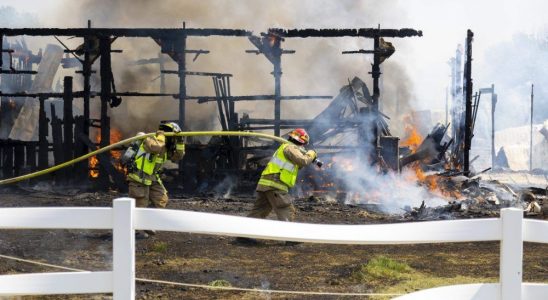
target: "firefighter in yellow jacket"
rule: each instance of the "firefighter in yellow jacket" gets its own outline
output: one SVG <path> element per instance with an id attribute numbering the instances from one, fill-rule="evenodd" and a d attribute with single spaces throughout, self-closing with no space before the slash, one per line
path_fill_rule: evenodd
<path id="1" fill-rule="evenodd" d="M 148 207 L 163 208 L 167 205 L 168 199 L 167 191 L 164 186 L 160 177 L 159 172 L 167 159 L 176 162 L 183 158 L 185 150 L 185 146 L 181 137 L 165 137 L 164 132 L 181 132 L 180 126 L 173 122 L 159 124 L 159 129 L 154 137 L 147 137 L 139 143 L 129 165 L 129 172 L 127 177 L 129 186 L 129 196 L 136 199 L 136 207 Z M 147 231 L 139 236 L 145 238 L 154 231 Z"/>
<path id="2" fill-rule="evenodd" d="M 317 155 L 314 150 L 305 151 L 304 146 L 308 144 L 309 137 L 304 129 L 299 128 L 294 130 L 289 134 L 288 143 L 282 144 L 273 155 L 266 167 L 262 173 L 257 188 L 257 197 L 252 210 L 247 217 L 262 218 L 266 218 L 273 209 L 276 214 L 278 219 L 282 221 L 292 221 L 294 216 L 294 211 L 293 200 L 289 193 L 289 189 L 295 185 L 299 169 L 300 169 L 312 163 L 316 159 Z"/>

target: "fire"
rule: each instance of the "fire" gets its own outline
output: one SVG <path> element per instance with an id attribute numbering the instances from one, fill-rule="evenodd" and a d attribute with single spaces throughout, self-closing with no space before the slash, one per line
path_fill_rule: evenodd
<path id="1" fill-rule="evenodd" d="M 96 156 L 92 156 L 89 161 L 89 166 L 90 170 L 89 172 L 89 176 L 93 178 L 97 178 L 99 175 L 98 165 L 99 161 L 97 157 Z M 100 130 L 97 130 L 95 134 L 95 138 L 94 139 L 95 143 L 100 143 L 101 139 L 101 137 Z"/>
<path id="2" fill-rule="evenodd" d="M 457 190 L 450 187 L 449 179 L 445 177 L 435 174 L 428 174 L 423 171 L 420 166 L 419 162 L 415 162 L 409 166 L 415 173 L 411 176 L 407 177 L 406 180 L 412 181 L 416 181 L 420 185 L 426 187 L 433 194 L 440 197 L 450 199 L 458 199 L 462 196 Z"/>
<path id="3" fill-rule="evenodd" d="M 442 177 L 434 174 L 426 174 L 422 168 L 420 162 L 415 162 L 408 166 L 414 171 L 415 178 L 408 178 L 408 180 L 417 181 L 421 185 L 427 187 L 430 192 L 439 196 L 444 197 L 457 197 L 456 192 L 449 191 L 444 188 L 443 179 Z M 405 146 L 409 147 L 412 153 L 416 152 L 418 148 L 422 143 L 424 138 L 421 136 L 416 127 L 409 123 L 405 125 L 406 137 L 400 144 L 400 146 Z"/>
<path id="4" fill-rule="evenodd" d="M 400 142 L 400 146 L 408 147 L 411 149 L 412 153 L 416 152 L 416 151 L 422 142 L 423 138 L 418 131 L 415 126 L 409 125 L 409 124 L 405 126 L 406 137 L 407 136 L 404 140 Z"/>
<path id="5" fill-rule="evenodd" d="M 111 156 L 117 163 L 114 164 L 115 169 L 120 172 L 126 174 L 128 170 L 118 162 L 121 157 L 123 155 L 122 150 L 115 150 L 110 152 Z M 98 165 L 99 161 L 96 156 L 92 156 L 89 161 L 89 165 L 90 169 L 89 174 L 91 178 L 97 178 L 99 175 Z M 113 127 L 110 132 L 110 144 L 118 142 L 122 139 L 122 135 L 121 131 Z M 95 142 L 99 144 L 101 141 L 101 133 L 98 129 L 95 134 L 95 139 L 94 137 Z"/>

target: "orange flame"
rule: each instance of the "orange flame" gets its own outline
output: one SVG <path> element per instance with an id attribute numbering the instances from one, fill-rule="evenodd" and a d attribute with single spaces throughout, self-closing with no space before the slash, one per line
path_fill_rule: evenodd
<path id="1" fill-rule="evenodd" d="M 97 178 L 99 175 L 98 165 L 99 161 L 96 156 L 92 156 L 89 161 L 89 165 L 90 169 L 89 174 L 91 178 Z M 110 132 L 110 144 L 116 143 L 122 140 L 122 135 L 121 131 L 113 127 Z M 116 160 L 120 159 L 122 155 L 122 150 L 115 150 L 110 152 L 112 157 Z M 128 170 L 118 162 L 114 166 L 116 170 L 120 172 L 126 174 Z M 101 134 L 100 130 L 97 130 L 95 136 L 95 142 L 99 144 L 101 141 Z"/>
<path id="2" fill-rule="evenodd" d="M 415 126 L 409 125 L 409 124 L 405 126 L 405 130 L 406 134 L 407 137 L 400 142 L 400 146 L 408 147 L 411 149 L 412 153 L 416 152 L 416 151 L 422 142 L 423 138 L 418 131 Z"/>

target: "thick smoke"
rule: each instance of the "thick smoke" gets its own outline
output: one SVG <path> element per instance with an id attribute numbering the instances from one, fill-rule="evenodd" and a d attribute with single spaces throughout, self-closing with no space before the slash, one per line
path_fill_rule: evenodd
<path id="1" fill-rule="evenodd" d="M 335 176 L 343 180 L 345 190 L 350 191 L 344 200 L 348 204 L 355 204 L 366 203 L 379 204 L 379 208 L 388 213 L 398 214 L 403 213 L 406 208 L 415 207 L 419 207 L 423 200 L 427 206 L 436 206 L 446 204 L 447 201 L 430 193 L 425 187 L 417 184 L 415 172 L 409 169 L 404 169 L 401 173 L 389 172 L 385 174 L 372 168 L 369 161 L 365 159 L 360 159 L 359 153 L 355 153 L 350 157 L 348 155 L 339 154 L 334 157 L 334 162 L 346 160 L 351 162 L 351 167 L 347 164 L 334 164 Z"/>
<path id="2" fill-rule="evenodd" d="M 57 26 L 81 26 L 90 18 L 93 27 L 181 27 L 184 20 L 188 27 L 237 28 L 252 30 L 258 35 L 271 27 L 296 28 L 339 28 L 376 27 L 379 22 L 388 27 L 393 23 L 401 24 L 402 20 L 395 3 L 380 3 L 373 1 L 298 1 L 183 1 L 108 1 L 67 2 L 59 12 L 68 24 L 56 20 Z M 369 78 L 370 58 L 363 55 L 341 55 L 343 50 L 371 49 L 371 40 L 342 38 L 338 39 L 288 39 L 282 44 L 282 48 L 296 50 L 296 54 L 283 56 L 282 94 L 287 95 L 336 95 L 340 87 L 353 77 Z M 187 70 L 230 73 L 234 75 L 232 82 L 232 95 L 273 94 L 274 87 L 271 64 L 261 55 L 245 54 L 245 50 L 254 48 L 246 38 L 209 37 L 205 38 L 188 38 L 188 48 L 210 50 L 211 54 L 199 57 L 194 63 L 189 55 Z M 113 65 L 118 91 L 128 91 L 136 88 L 143 92 L 159 92 L 159 80 L 152 81 L 159 73 L 158 65 L 148 65 L 144 73 L 141 67 L 131 66 L 130 62 L 137 59 L 158 57 L 159 47 L 151 40 L 121 38 L 113 44 L 113 49 L 124 49 L 124 54 L 113 54 Z M 137 99 L 127 97 L 122 109 L 112 109 L 114 126 L 120 127 L 127 135 L 142 130 L 151 130 L 159 120 L 177 119 L 177 101 L 161 101 L 157 98 Z M 411 99 L 411 88 L 404 68 L 389 59 L 385 64 L 383 99 L 387 104 L 383 108 L 391 113 L 395 112 L 393 105 L 397 99 L 400 103 L 400 112 L 404 110 Z M 187 105 L 188 129 L 210 129 L 219 127 L 215 103 L 199 104 L 190 100 Z M 286 102 L 282 106 L 282 118 L 312 118 L 326 106 L 327 100 Z M 249 111 L 252 118 L 271 118 L 273 113 L 272 102 L 255 102 L 237 103 L 237 111 Z M 210 78 L 192 78 L 187 81 L 188 95 L 214 95 L 213 85 Z M 176 75 L 167 75 L 167 91 L 178 93 L 178 80 Z M 167 63 L 166 69 L 176 70 L 176 63 Z M 396 55 L 401 55 L 398 51 L 398 40 L 394 40 Z M 76 18 L 66 19 L 68 10 Z"/>

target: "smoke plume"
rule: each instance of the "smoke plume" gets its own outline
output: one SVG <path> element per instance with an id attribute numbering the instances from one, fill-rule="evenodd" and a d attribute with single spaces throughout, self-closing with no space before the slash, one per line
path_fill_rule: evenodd
<path id="1" fill-rule="evenodd" d="M 380 3 L 372 1 L 301 1 L 297 2 L 283 1 L 163 1 L 109 1 L 66 2 L 59 12 L 65 22 L 56 20 L 57 26 L 82 26 L 88 18 L 94 27 L 182 27 L 182 22 L 186 21 L 186 27 L 237 28 L 252 30 L 257 35 L 271 27 L 294 28 L 343 28 L 376 27 L 380 20 L 388 27 L 392 23 L 401 23 L 401 16 L 394 16 L 398 9 L 395 3 Z M 340 87 L 355 76 L 369 78 L 370 58 L 364 55 L 341 55 L 343 50 L 371 49 L 371 40 L 363 39 L 341 38 L 337 39 L 287 39 L 281 46 L 286 49 L 296 50 L 295 54 L 282 56 L 282 95 L 336 95 Z M 210 54 L 200 56 L 194 63 L 189 55 L 187 70 L 230 73 L 234 75 L 232 82 L 232 95 L 274 94 L 274 85 L 271 65 L 263 55 L 245 54 L 245 50 L 254 48 L 246 38 L 209 37 L 205 38 L 189 38 L 187 44 L 190 49 L 210 49 Z M 118 91 L 159 92 L 159 80 L 154 80 L 159 74 L 158 65 L 147 65 L 146 69 L 130 64 L 137 59 L 157 57 L 160 49 L 152 40 L 120 38 L 113 45 L 113 49 L 123 49 L 123 54 L 113 54 L 113 67 Z M 113 124 L 123 130 L 127 134 L 154 129 L 159 120 L 177 120 L 178 102 L 155 98 L 141 99 L 126 97 L 122 108 L 111 110 Z M 399 102 L 399 112 L 403 113 L 412 99 L 410 81 L 403 67 L 398 62 L 389 60 L 384 63 L 383 91 L 384 109 L 390 113 L 396 113 L 395 102 Z M 199 104 L 194 101 L 187 101 L 187 129 L 211 129 L 219 127 L 216 107 L 213 103 Z M 303 119 L 315 117 L 327 104 L 328 100 L 311 101 L 291 101 L 282 104 L 282 117 Z M 273 118 L 273 106 L 271 102 L 257 101 L 253 102 L 241 102 L 236 105 L 236 111 L 249 111 L 252 118 Z M 188 95 L 214 95 L 211 79 L 190 77 L 187 83 Z M 176 75 L 167 75 L 167 92 L 178 93 L 178 79 Z M 168 62 L 165 69 L 176 70 L 176 63 Z M 394 40 L 397 56 L 400 41 Z M 74 17 L 66 19 L 69 10 Z"/>

